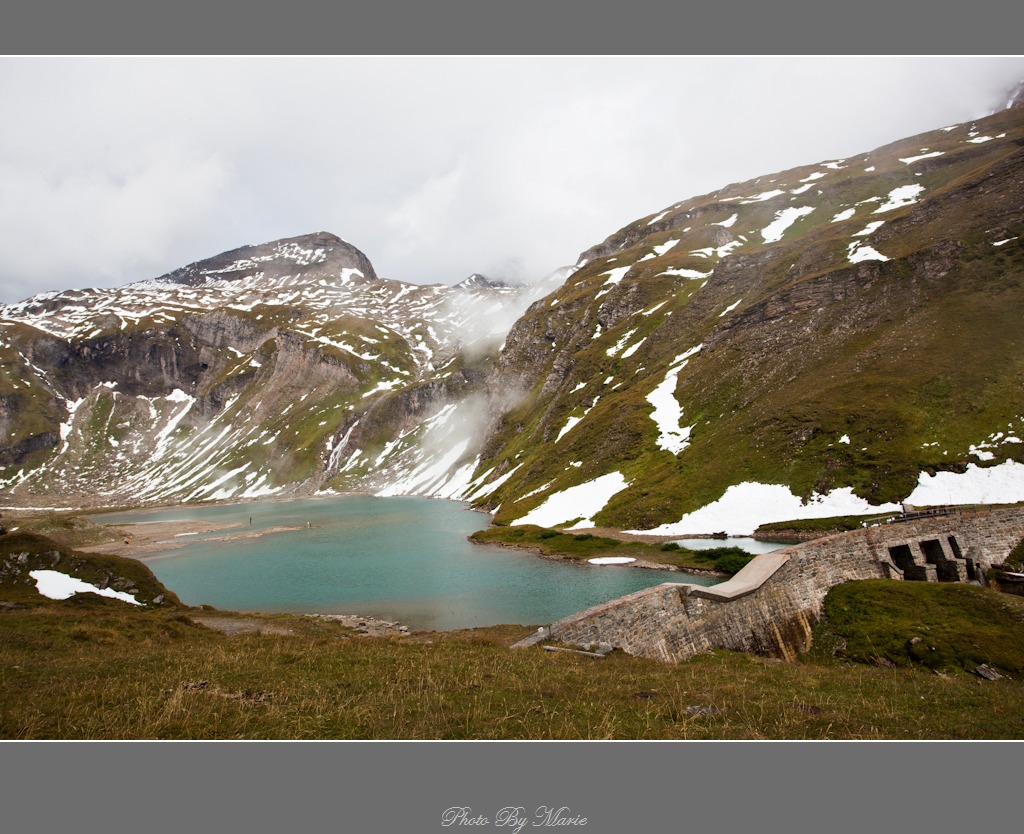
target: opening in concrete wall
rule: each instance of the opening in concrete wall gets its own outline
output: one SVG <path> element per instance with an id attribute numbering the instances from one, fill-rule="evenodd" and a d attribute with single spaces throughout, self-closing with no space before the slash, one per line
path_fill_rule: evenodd
<path id="1" fill-rule="evenodd" d="M 955 536 L 949 535 L 947 539 L 950 549 L 956 559 L 964 559 L 966 568 L 967 579 L 974 582 L 977 578 L 977 574 L 974 560 L 970 558 L 965 558 L 957 540 Z"/>
<path id="2" fill-rule="evenodd" d="M 948 559 L 938 539 L 920 541 L 920 547 L 927 563 L 935 565 L 938 580 L 954 582 L 959 581 L 959 574 L 954 563 Z"/>
<path id="3" fill-rule="evenodd" d="M 889 554 L 895 564 L 903 573 L 905 580 L 918 581 L 927 581 L 927 573 L 924 566 L 916 564 L 909 544 L 902 544 L 888 547 Z"/>

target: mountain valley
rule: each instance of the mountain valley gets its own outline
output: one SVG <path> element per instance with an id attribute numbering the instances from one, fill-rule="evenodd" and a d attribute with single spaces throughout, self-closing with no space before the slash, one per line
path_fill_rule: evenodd
<path id="1" fill-rule="evenodd" d="M 535 285 L 510 287 L 476 275 L 454 286 L 426 286 L 380 278 L 362 251 L 326 232 L 241 248 L 120 289 L 51 292 L 0 308 L 0 485 L 7 506 L 106 506 L 357 492 L 426 495 L 466 500 L 495 514 L 496 523 L 683 533 L 748 532 L 761 521 L 876 511 L 911 504 L 1024 500 L 1024 349 L 1020 327 L 1024 305 L 1024 107 L 1019 102 L 988 117 L 900 140 L 856 157 L 818 162 L 724 187 L 637 219 Z"/>

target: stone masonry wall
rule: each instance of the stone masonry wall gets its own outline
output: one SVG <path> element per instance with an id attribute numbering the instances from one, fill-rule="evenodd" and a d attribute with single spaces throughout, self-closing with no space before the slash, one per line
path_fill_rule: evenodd
<path id="1" fill-rule="evenodd" d="M 983 582 L 986 569 L 1002 560 L 1024 536 L 1024 510 L 1015 508 L 919 518 L 831 536 L 756 557 L 730 581 L 712 587 L 666 583 L 595 606 L 560 620 L 517 645 L 527 645 L 547 639 L 580 645 L 607 643 L 631 654 L 674 663 L 718 647 L 792 659 L 810 646 L 811 629 L 821 616 L 823 599 L 831 587 L 846 581 L 874 578 L 962 581 L 973 579 Z"/>

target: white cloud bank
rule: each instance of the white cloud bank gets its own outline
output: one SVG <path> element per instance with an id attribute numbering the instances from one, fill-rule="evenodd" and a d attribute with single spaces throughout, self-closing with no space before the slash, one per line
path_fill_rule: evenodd
<path id="1" fill-rule="evenodd" d="M 455 283 L 475 271 L 497 278 L 540 278 L 632 220 L 733 182 L 824 159 L 844 158 L 906 136 L 985 115 L 1024 74 L 1024 58 L 638 57 L 451 57 L 187 58 L 14 58 L 0 59 L 0 303 L 16 301 L 43 290 L 120 284 L 148 278 L 241 245 L 323 230 L 336 233 L 366 252 L 381 276 L 423 283 Z M 767 80 L 765 95 L 749 96 L 750 84 Z M 772 124 L 751 143 L 751 129 Z"/>

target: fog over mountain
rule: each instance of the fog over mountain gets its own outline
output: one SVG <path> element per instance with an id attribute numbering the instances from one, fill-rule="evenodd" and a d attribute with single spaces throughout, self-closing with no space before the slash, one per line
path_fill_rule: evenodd
<path id="1" fill-rule="evenodd" d="M 116 286 L 161 275 L 218 252 L 328 229 L 361 247 L 382 277 L 417 283 L 455 284 L 476 271 L 496 280 L 535 281 L 568 263 L 609 230 L 685 196 L 818 159 L 841 158 L 899 137 L 983 116 L 1001 104 L 1024 74 L 1024 58 L 703 58 L 680 56 L 656 58 L 397 58 L 5 58 L 0 61 L 0 182 L 0 303 L 17 301 L 42 291 Z"/>

